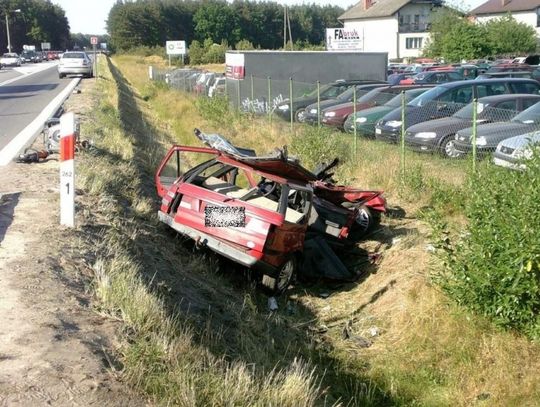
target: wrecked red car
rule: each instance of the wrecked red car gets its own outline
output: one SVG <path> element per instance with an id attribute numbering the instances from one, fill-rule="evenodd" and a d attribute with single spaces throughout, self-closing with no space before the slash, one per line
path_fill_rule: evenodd
<path id="1" fill-rule="evenodd" d="M 336 161 L 314 173 L 302 167 L 296 159 L 289 157 L 285 148 L 267 156 L 257 156 L 254 151 L 235 147 L 219 135 L 207 135 L 196 130 L 197 137 L 210 147 L 173 146 L 162 161 L 155 176 L 157 191 L 162 200 L 158 214 L 160 220 L 180 233 L 193 239 L 198 247 L 206 247 L 238 263 L 261 272 L 263 285 L 275 294 L 284 291 L 295 274 L 307 264 L 303 257 L 306 241 L 312 240 L 311 249 L 321 251 L 320 246 L 332 256 L 332 251 L 325 242 L 330 241 L 340 242 L 365 233 L 377 220 L 385 209 L 385 202 L 380 191 L 364 191 L 332 184 L 330 171 Z M 320 269 L 319 275 L 333 278 L 354 279 L 353 275 L 340 264 L 332 270 Z M 340 263 L 338 257 L 329 259 L 329 264 Z"/>

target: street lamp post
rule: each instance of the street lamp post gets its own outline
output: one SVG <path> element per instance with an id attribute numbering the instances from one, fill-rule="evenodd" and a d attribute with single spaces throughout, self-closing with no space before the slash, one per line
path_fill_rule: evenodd
<path id="1" fill-rule="evenodd" d="M 9 11 L 6 11 L 5 16 L 6 27 L 7 35 L 8 48 L 8 52 L 11 53 L 11 44 L 9 26 L 9 18 L 8 20 Z M 17 10 L 12 10 L 11 12 L 15 13 L 19 13 L 22 11 L 19 9 L 15 9 Z"/>

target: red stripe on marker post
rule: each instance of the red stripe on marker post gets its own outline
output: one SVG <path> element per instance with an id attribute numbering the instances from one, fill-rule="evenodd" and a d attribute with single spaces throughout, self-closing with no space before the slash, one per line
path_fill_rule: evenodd
<path id="1" fill-rule="evenodd" d="M 63 115 L 60 119 L 60 209 L 60 224 L 70 227 L 74 227 L 74 207 L 75 189 L 74 184 L 75 180 L 74 161 L 76 133 L 75 115 L 71 112 Z"/>

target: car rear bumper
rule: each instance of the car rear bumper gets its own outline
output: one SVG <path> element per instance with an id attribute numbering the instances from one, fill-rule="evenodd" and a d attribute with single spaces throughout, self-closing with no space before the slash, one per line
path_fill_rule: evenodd
<path id="1" fill-rule="evenodd" d="M 159 220 L 165 223 L 178 232 L 194 240 L 199 246 L 206 247 L 219 254 L 233 261 L 242 265 L 262 272 L 269 275 L 276 275 L 277 268 L 263 261 L 258 257 L 253 256 L 225 242 L 199 230 L 187 226 L 174 221 L 173 217 L 158 210 Z M 260 257 L 262 258 L 262 252 Z"/>
<path id="2" fill-rule="evenodd" d="M 84 74 L 88 75 L 92 73 L 92 68 L 91 66 L 81 67 L 60 67 L 59 65 L 58 69 L 58 73 L 61 74 Z"/>

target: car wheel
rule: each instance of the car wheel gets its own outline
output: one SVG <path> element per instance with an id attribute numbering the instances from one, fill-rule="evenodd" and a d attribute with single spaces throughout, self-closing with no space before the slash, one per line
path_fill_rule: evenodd
<path id="1" fill-rule="evenodd" d="M 306 117 L 306 113 L 305 109 L 300 109 L 295 112 L 295 119 L 296 121 L 301 123 L 305 122 Z"/>
<path id="2" fill-rule="evenodd" d="M 60 72 L 58 76 L 59 76 L 59 79 L 63 79 L 65 75 L 64 74 L 60 74 Z"/>
<path id="3" fill-rule="evenodd" d="M 365 205 L 360 206 L 353 226 L 351 232 L 351 237 L 355 240 L 360 238 L 366 235 L 370 231 L 379 225 L 381 220 L 381 216 L 379 212 L 371 210 L 370 208 Z"/>
<path id="4" fill-rule="evenodd" d="M 279 269 L 277 277 L 272 277 L 268 275 L 263 275 L 262 279 L 262 283 L 263 287 L 267 289 L 271 294 L 276 295 L 283 293 L 287 289 L 296 273 L 297 269 L 297 262 L 295 257 L 293 256 L 286 261 Z"/>
<path id="5" fill-rule="evenodd" d="M 462 156 L 462 153 L 456 150 L 454 143 L 454 135 L 450 135 L 445 137 L 442 141 L 440 145 L 440 149 L 439 150 L 442 156 L 446 158 L 458 158 Z"/>

